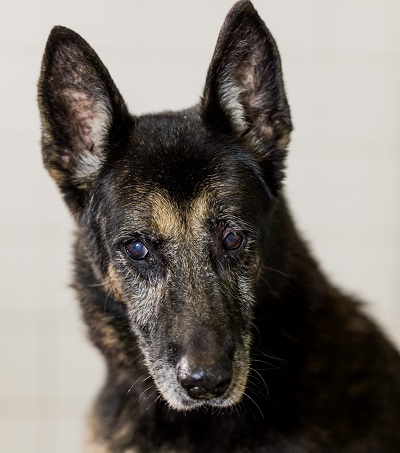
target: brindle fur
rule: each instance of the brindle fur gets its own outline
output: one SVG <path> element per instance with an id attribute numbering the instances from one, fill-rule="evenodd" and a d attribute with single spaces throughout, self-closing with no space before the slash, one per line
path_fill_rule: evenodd
<path id="1" fill-rule="evenodd" d="M 359 304 L 336 289 L 322 274 L 292 222 L 281 187 L 286 150 L 292 127 L 281 74 L 280 58 L 274 40 L 249 1 L 239 1 L 226 17 L 208 73 L 203 97 L 199 105 L 187 111 L 132 117 L 102 62 L 84 40 L 70 30 L 57 26 L 48 38 L 39 85 L 39 101 L 43 133 L 42 146 L 45 166 L 58 184 L 77 224 L 74 283 L 92 342 L 102 351 L 108 366 L 107 379 L 88 420 L 88 452 L 105 453 L 334 452 L 398 452 L 400 443 L 400 356 L 369 319 L 359 312 Z M 224 366 L 230 368 L 233 379 L 223 395 L 198 400 L 189 396 L 177 382 L 177 368 L 182 358 L 205 367 Z M 130 240 L 141 240 L 150 252 L 144 260 L 130 260 L 123 245 Z M 225 231 L 239 231 L 244 241 L 236 250 L 225 250 L 221 245 Z"/>

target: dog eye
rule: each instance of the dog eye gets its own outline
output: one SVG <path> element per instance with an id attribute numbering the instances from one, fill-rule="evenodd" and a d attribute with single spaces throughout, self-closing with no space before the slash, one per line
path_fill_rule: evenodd
<path id="1" fill-rule="evenodd" d="M 227 250 L 234 250 L 239 248 L 243 241 L 243 237 L 240 233 L 233 231 L 229 231 L 225 236 L 223 239 L 222 244 L 224 249 Z"/>
<path id="2" fill-rule="evenodd" d="M 124 247 L 127 255 L 132 259 L 137 260 L 142 260 L 147 257 L 147 256 L 149 252 L 147 248 L 141 241 L 137 240 L 126 243 Z"/>

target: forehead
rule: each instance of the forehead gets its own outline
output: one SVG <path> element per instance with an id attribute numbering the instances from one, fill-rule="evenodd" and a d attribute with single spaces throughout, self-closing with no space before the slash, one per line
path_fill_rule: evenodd
<path id="1" fill-rule="evenodd" d="M 266 196 L 266 188 L 258 167 L 251 155 L 237 145 L 215 139 L 194 122 L 187 123 L 169 118 L 159 119 L 155 121 L 148 121 L 136 127 L 132 135 L 132 140 L 121 159 L 117 160 L 107 184 L 106 192 L 115 202 L 109 208 L 124 211 L 123 220 L 127 223 L 151 224 L 155 231 L 167 236 L 181 231 L 186 227 L 200 225 L 207 219 L 241 218 L 244 211 L 247 216 L 263 202 L 259 199 Z"/>

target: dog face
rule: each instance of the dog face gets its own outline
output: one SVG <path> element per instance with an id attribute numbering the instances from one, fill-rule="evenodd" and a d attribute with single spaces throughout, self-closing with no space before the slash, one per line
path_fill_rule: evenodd
<path id="1" fill-rule="evenodd" d="M 88 219 L 88 235 L 98 232 L 93 241 L 96 256 L 107 251 L 107 261 L 96 271 L 109 286 L 116 298 L 127 305 L 132 326 L 138 338 L 149 369 L 158 387 L 172 406 L 183 409 L 208 402 L 218 405 L 227 405 L 238 400 L 244 390 L 249 359 L 249 327 L 255 287 L 258 277 L 263 224 L 262 220 L 269 202 L 269 193 L 256 164 L 241 147 L 212 139 L 193 113 L 172 117 L 157 116 L 139 119 L 131 133 L 131 145 L 121 151 L 121 157 L 109 169 L 94 196 Z M 149 131 L 156 131 L 153 137 Z M 197 374 L 199 379 L 190 377 Z"/>
<path id="2" fill-rule="evenodd" d="M 163 397 L 173 408 L 186 410 L 205 405 L 223 407 L 237 403 L 245 390 L 250 358 L 251 319 L 260 275 L 268 250 L 269 216 L 279 191 L 285 152 L 291 129 L 290 117 L 281 75 L 279 55 L 272 37 L 250 3 L 244 0 L 234 6 L 224 23 L 208 73 L 202 102 L 195 108 L 180 112 L 134 117 L 130 115 L 122 98 L 105 68 L 88 44 L 72 31 L 59 27 L 52 31 L 45 52 L 39 86 L 39 100 L 43 131 L 43 153 L 45 165 L 59 186 L 80 230 L 80 253 L 114 303 L 123 305 L 149 371 Z"/>

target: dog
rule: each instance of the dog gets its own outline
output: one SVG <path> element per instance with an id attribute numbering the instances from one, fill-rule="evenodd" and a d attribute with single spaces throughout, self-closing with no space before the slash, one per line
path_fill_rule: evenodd
<path id="1" fill-rule="evenodd" d="M 45 49 L 38 89 L 44 165 L 57 183 L 77 225 L 74 283 L 91 340 L 101 350 L 107 364 L 107 379 L 89 416 L 86 452 L 141 453 L 397 452 L 400 448 L 400 355 L 375 325 L 361 312 L 358 302 L 338 291 L 323 274 L 296 229 L 285 200 L 283 188 L 284 166 L 292 126 L 276 42 L 249 0 L 236 2 L 225 19 L 207 75 L 203 95 L 197 106 L 178 112 L 132 116 L 102 61 L 77 33 L 59 26 L 52 30 Z"/>

